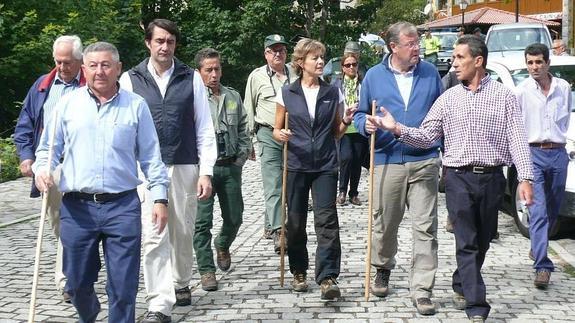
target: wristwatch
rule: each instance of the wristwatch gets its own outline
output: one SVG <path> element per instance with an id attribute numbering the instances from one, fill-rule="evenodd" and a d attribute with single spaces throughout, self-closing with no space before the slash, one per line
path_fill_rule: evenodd
<path id="1" fill-rule="evenodd" d="M 158 204 L 164 204 L 166 207 L 168 204 L 168 200 L 166 199 L 156 199 L 158 200 L 154 200 L 154 204 L 160 203 Z"/>

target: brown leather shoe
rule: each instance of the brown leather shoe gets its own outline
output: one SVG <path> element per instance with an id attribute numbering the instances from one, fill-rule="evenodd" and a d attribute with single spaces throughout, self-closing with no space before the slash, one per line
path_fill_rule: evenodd
<path id="1" fill-rule="evenodd" d="M 344 192 L 340 192 L 337 197 L 336 200 L 336 202 L 340 205 L 344 205 L 346 201 L 346 193 Z"/>
<path id="2" fill-rule="evenodd" d="M 220 270 L 225 271 L 229 270 L 229 269 L 231 265 L 231 256 L 228 250 L 221 249 L 216 246 L 215 247 L 217 255 L 217 265 Z"/>
<path id="3" fill-rule="evenodd" d="M 536 288 L 541 289 L 547 289 L 549 282 L 551 273 L 549 270 L 543 269 L 536 272 L 536 275 L 534 280 L 534 284 Z"/>
<path id="4" fill-rule="evenodd" d="M 354 205 L 359 206 L 362 204 L 358 197 L 359 196 L 353 196 L 355 197 L 351 197 L 349 201 L 350 201 L 350 203 Z"/>
<path id="5" fill-rule="evenodd" d="M 216 278 L 215 273 L 206 273 L 201 276 L 201 281 L 202 289 L 206 291 L 216 291 L 218 288 L 218 284 Z"/>

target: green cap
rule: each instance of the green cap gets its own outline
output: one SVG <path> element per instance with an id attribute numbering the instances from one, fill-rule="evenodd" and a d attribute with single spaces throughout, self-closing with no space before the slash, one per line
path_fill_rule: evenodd
<path id="1" fill-rule="evenodd" d="M 266 37 L 264 43 L 264 48 L 270 47 L 277 44 L 282 44 L 287 46 L 288 44 L 283 36 L 277 34 L 273 34 Z"/>

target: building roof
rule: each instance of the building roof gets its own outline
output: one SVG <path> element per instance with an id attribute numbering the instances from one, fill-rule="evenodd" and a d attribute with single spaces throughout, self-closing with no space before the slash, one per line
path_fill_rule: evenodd
<path id="1" fill-rule="evenodd" d="M 464 12 L 464 25 L 489 25 L 515 22 L 515 13 L 488 7 L 484 7 L 467 12 Z M 457 15 L 436 20 L 417 26 L 418 29 L 423 29 L 427 27 L 432 28 L 456 27 L 461 25 L 462 19 L 461 13 Z M 552 21 L 538 19 L 524 15 L 519 15 L 519 22 L 541 23 L 550 26 L 560 26 L 560 23 Z"/>

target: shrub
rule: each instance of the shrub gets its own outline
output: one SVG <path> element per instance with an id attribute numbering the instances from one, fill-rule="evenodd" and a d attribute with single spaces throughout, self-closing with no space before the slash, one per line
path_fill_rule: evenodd
<path id="1" fill-rule="evenodd" d="M 15 146 L 12 138 L 0 138 L 0 183 L 3 182 L 13 180 L 21 176 L 19 168 L 19 159 L 17 155 Z"/>

